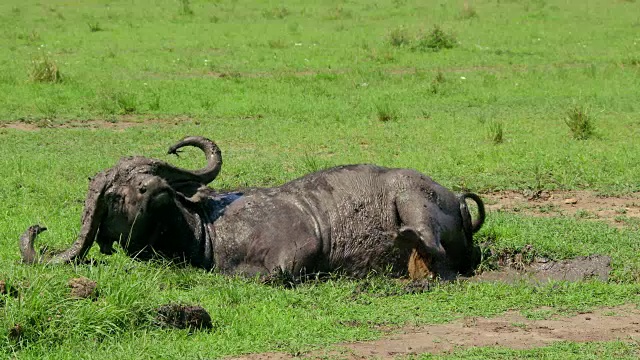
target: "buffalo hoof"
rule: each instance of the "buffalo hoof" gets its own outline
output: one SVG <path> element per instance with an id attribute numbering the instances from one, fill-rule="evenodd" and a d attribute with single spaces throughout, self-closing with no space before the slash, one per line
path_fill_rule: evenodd
<path id="1" fill-rule="evenodd" d="M 207 311 L 200 306 L 190 306 L 175 304 L 168 304 L 160 307 L 157 311 L 156 324 L 162 327 L 169 327 L 181 329 L 197 330 L 204 329 L 210 329 L 213 327 L 211 317 Z"/>

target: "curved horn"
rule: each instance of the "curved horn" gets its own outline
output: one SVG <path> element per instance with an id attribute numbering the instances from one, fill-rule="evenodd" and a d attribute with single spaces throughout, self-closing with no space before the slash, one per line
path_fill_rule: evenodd
<path id="1" fill-rule="evenodd" d="M 471 227 L 472 232 L 475 233 L 480 230 L 485 220 L 485 213 L 484 204 L 480 197 L 474 193 L 463 193 L 460 197 L 463 202 L 467 199 L 471 199 L 477 204 L 478 210 L 478 217 L 472 222 Z"/>
<path id="2" fill-rule="evenodd" d="M 77 239 L 70 248 L 59 254 L 54 255 L 45 262 L 52 263 L 64 263 L 73 261 L 84 257 L 94 243 L 105 209 L 103 198 L 107 182 L 107 175 L 104 171 L 94 177 L 90 183 L 87 197 L 85 201 L 81 229 Z M 34 242 L 37 235 L 47 229 L 34 224 L 20 237 L 20 246 L 23 262 L 31 264 L 43 261 L 36 253 L 34 246 Z"/>
<path id="3" fill-rule="evenodd" d="M 187 146 L 192 146 L 197 147 L 203 151 L 207 160 L 207 166 L 200 170 L 195 170 L 193 171 L 175 168 L 174 169 L 189 175 L 199 182 L 206 185 L 214 180 L 220 172 L 222 164 L 222 159 L 221 152 L 217 145 L 212 141 L 204 137 L 196 136 L 190 136 L 183 139 L 168 149 L 168 154 L 178 155 L 178 149 Z"/>
<path id="4" fill-rule="evenodd" d="M 38 225 L 33 225 L 28 228 L 22 235 L 20 238 L 20 249 L 23 262 L 29 264 L 38 263 L 40 260 L 34 248 L 34 241 L 38 234 L 42 232 L 47 230 L 46 227 L 42 227 Z"/>

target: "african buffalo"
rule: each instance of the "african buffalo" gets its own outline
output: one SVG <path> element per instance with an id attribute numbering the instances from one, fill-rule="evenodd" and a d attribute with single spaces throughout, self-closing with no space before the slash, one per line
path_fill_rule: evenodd
<path id="1" fill-rule="evenodd" d="M 144 260 L 158 253 L 164 257 L 184 259 L 195 266 L 231 274 L 265 275 L 275 271 L 286 271 L 296 275 L 326 272 L 335 272 L 360 277 L 372 271 L 389 271 L 396 275 L 406 274 L 422 262 L 429 268 L 430 275 L 446 272 L 471 273 L 480 262 L 480 251 L 471 236 L 480 229 L 485 219 L 483 203 L 477 195 L 470 193 L 456 195 L 421 173 L 408 169 L 393 169 L 372 165 L 347 165 L 318 171 L 274 188 L 258 188 L 237 192 L 219 193 L 206 186 L 218 176 L 222 163 L 221 153 L 215 143 L 203 137 L 187 137 L 170 148 L 170 154 L 185 146 L 196 146 L 206 154 L 207 166 L 198 172 L 180 169 L 162 161 L 143 157 L 124 157 L 112 168 L 99 173 L 91 180 L 82 218 L 82 226 L 77 240 L 68 250 L 46 259 L 35 252 L 34 239 L 44 228 L 34 225 L 21 236 L 20 243 L 23 262 L 30 263 L 45 261 L 53 263 L 68 262 L 84 257 L 95 240 L 104 254 L 112 254 L 112 244 L 117 241 L 127 254 Z M 478 206 L 478 217 L 473 221 L 467 206 L 466 199 L 472 199 Z"/>

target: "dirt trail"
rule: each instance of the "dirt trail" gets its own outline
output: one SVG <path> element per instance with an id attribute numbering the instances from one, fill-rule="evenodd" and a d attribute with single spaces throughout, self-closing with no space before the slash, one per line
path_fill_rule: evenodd
<path id="1" fill-rule="evenodd" d="M 621 306 L 621 307 L 601 309 L 594 312 L 580 314 L 576 316 L 546 320 L 530 320 L 515 312 L 510 312 L 495 318 L 468 318 L 452 323 L 407 330 L 400 334 L 393 335 L 377 341 L 355 343 L 343 345 L 354 355 L 365 357 L 391 358 L 400 355 L 427 353 L 443 353 L 458 349 L 479 346 L 499 346 L 514 349 L 526 349 L 548 345 L 557 341 L 585 342 L 590 341 L 629 340 L 640 341 L 640 310 L 633 306 Z"/>
<path id="2" fill-rule="evenodd" d="M 426 353 L 441 354 L 471 347 L 494 346 L 516 349 L 527 349 L 549 345 L 558 341 L 584 342 L 622 340 L 640 342 L 640 309 L 631 304 L 612 308 L 606 308 L 569 317 L 558 317 L 546 320 L 531 320 L 515 312 L 508 312 L 495 318 L 470 317 L 448 324 L 433 325 L 414 328 L 403 328 L 400 332 L 388 335 L 380 340 L 333 345 L 330 350 L 312 352 L 300 355 L 305 358 L 365 359 L 369 358 L 390 359 L 402 356 Z M 234 359 L 239 360 L 281 360 L 298 358 L 292 355 L 281 353 L 248 354 Z"/>
<path id="3" fill-rule="evenodd" d="M 571 216 L 583 219 L 604 221 L 616 227 L 622 227 L 626 225 L 640 224 L 640 192 L 617 197 L 608 197 L 600 196 L 590 191 L 549 191 L 529 192 L 503 191 L 498 192 L 482 194 L 488 211 L 499 211 L 516 212 L 534 216 Z"/>

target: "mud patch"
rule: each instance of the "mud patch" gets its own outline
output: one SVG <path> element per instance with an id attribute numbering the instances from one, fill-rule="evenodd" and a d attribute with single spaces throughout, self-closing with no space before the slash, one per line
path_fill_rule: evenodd
<path id="1" fill-rule="evenodd" d="M 485 206 L 488 211 L 499 211 L 514 212 L 534 216 L 568 216 L 590 220 L 601 220 L 617 227 L 622 227 L 626 225 L 640 226 L 640 192 L 618 197 L 604 197 L 588 191 L 541 191 L 533 192 L 503 191 L 492 193 L 483 194 L 482 197 L 485 201 Z"/>
<path id="2" fill-rule="evenodd" d="M 602 255 L 592 255 L 563 260 L 556 261 L 541 257 L 535 257 L 532 262 L 514 261 L 499 270 L 489 271 L 484 272 L 466 280 L 473 281 L 495 281 L 511 283 L 522 281 L 534 283 L 553 281 L 581 281 L 593 279 L 597 279 L 603 281 L 608 281 L 610 270 L 611 272 L 611 257 Z"/>
<path id="3" fill-rule="evenodd" d="M 632 305 L 627 305 L 611 308 L 605 308 L 569 317 L 558 317 L 547 320 L 536 320 L 528 319 L 516 312 L 508 312 L 500 316 L 492 318 L 473 317 L 446 324 L 434 325 L 412 328 L 403 328 L 400 332 L 389 334 L 380 340 L 334 345 L 333 350 L 303 354 L 303 358 L 319 358 L 334 357 L 342 359 L 356 359 L 371 358 L 388 359 L 426 353 L 441 354 L 472 347 L 492 346 L 514 349 L 528 349 L 545 346 L 559 341 L 586 342 L 618 340 L 640 342 L 640 309 Z M 267 353 L 263 354 L 253 354 L 232 358 L 248 360 L 269 359 L 292 359 L 297 357 L 282 353 Z"/>

